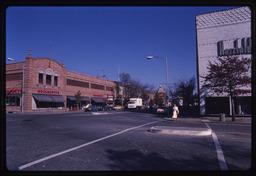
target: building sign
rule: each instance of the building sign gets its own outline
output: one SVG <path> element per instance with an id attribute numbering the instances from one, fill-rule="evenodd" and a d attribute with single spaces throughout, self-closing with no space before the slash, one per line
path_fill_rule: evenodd
<path id="1" fill-rule="evenodd" d="M 252 44 L 252 42 L 251 37 L 246 37 L 248 38 L 237 39 L 233 41 L 233 48 L 225 49 L 224 48 L 224 41 L 219 41 L 217 44 L 217 48 L 218 56 L 223 56 L 234 55 L 247 54 L 251 54 Z M 240 47 L 238 46 L 239 42 L 241 44 Z"/>
<path id="2" fill-rule="evenodd" d="M 239 94 L 247 94 L 251 93 L 251 90 L 243 89 L 237 89 L 233 92 L 238 95 Z"/>
<path id="3" fill-rule="evenodd" d="M 6 93 L 22 93 L 22 89 L 12 89 L 10 90 L 6 90 Z"/>
<path id="4" fill-rule="evenodd" d="M 112 95 L 107 95 L 107 100 L 109 101 L 113 101 L 114 100 L 114 96 Z"/>
<path id="5" fill-rule="evenodd" d="M 40 93 L 51 94 L 59 94 L 59 91 L 55 91 L 45 90 L 39 90 L 36 92 Z"/>

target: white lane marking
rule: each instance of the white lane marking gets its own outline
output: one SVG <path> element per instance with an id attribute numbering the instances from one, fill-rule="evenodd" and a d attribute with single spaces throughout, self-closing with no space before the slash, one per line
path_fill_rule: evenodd
<path id="1" fill-rule="evenodd" d="M 225 160 L 224 155 L 222 151 L 221 147 L 216 134 L 215 133 L 207 123 L 204 124 L 208 127 L 208 128 L 212 130 L 212 135 L 215 145 L 217 153 L 217 158 L 218 156 L 219 163 L 221 170 L 228 170 L 228 168 Z"/>
<path id="2" fill-rule="evenodd" d="M 119 135 L 128 131 L 133 130 L 137 128 L 138 128 L 151 124 L 156 123 L 161 121 L 163 120 L 157 120 L 159 121 L 155 121 L 144 124 L 130 128 L 124 130 L 117 133 L 115 133 L 111 135 L 103 137 L 87 143 L 80 145 L 76 147 L 71 148 L 55 154 L 42 158 L 26 164 L 18 167 L 18 170 L 21 170 L 31 166 L 39 163 L 50 159 L 67 153 L 81 148 L 95 143 L 109 138 L 114 136 Z"/>

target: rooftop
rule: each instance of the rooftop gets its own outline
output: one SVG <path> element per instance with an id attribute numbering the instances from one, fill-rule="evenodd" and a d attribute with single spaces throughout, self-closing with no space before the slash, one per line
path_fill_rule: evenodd
<path id="1" fill-rule="evenodd" d="M 244 22 L 250 22 L 251 20 L 251 11 L 249 7 L 238 7 L 240 8 L 235 8 L 227 10 L 209 13 L 198 15 L 196 17 L 196 21 L 197 29 L 209 27 L 213 27 L 217 26 L 226 25 Z"/>

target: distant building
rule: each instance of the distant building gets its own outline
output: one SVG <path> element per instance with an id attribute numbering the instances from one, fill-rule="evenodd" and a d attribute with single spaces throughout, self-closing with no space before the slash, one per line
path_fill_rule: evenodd
<path id="1" fill-rule="evenodd" d="M 115 104 L 119 105 L 123 105 L 124 97 L 125 93 L 124 92 L 124 88 L 121 83 L 122 82 L 115 81 L 114 98 L 115 96 Z"/>
<path id="2" fill-rule="evenodd" d="M 231 108 L 230 97 L 226 94 L 217 95 L 209 89 L 203 89 L 204 79 L 200 76 L 205 76 L 207 73 L 207 66 L 209 61 L 213 61 L 220 57 L 224 57 L 229 55 L 233 55 L 238 56 L 239 59 L 247 58 L 251 58 L 252 51 L 251 28 L 251 11 L 249 7 L 241 7 L 232 9 L 205 14 L 197 15 L 196 18 L 197 46 L 198 91 L 199 97 L 200 113 L 201 115 L 225 113 L 231 115 Z M 245 114 L 251 114 L 251 88 L 245 87 L 236 91 L 240 93 L 238 97 L 236 97 L 235 102 L 235 113 L 240 115 Z M 250 72 L 247 73 L 250 75 Z"/>
<path id="3" fill-rule="evenodd" d="M 111 81 L 82 74 L 66 70 L 64 63 L 60 64 L 54 60 L 47 58 L 32 58 L 30 51 L 24 62 L 11 63 L 6 65 L 6 110 L 9 111 L 64 111 L 71 109 L 76 105 L 76 100 L 74 96 L 79 90 L 82 94 L 82 106 L 89 103 L 101 105 L 106 104 L 114 104 L 114 98 L 115 83 Z"/>
<path id="4" fill-rule="evenodd" d="M 160 85 L 158 89 L 155 94 L 154 99 L 155 104 L 159 105 L 162 104 L 166 104 L 166 94 L 164 90 L 161 85 Z"/>

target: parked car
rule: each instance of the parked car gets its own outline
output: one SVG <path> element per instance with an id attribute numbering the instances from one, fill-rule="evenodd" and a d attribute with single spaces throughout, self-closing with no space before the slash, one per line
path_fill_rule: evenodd
<path id="1" fill-rule="evenodd" d="M 98 111 L 103 111 L 103 109 L 104 111 L 103 106 L 96 106 L 98 107 Z"/>
<path id="2" fill-rule="evenodd" d="M 91 107 L 91 111 L 99 111 L 99 107 L 95 105 L 92 105 Z"/>
<path id="3" fill-rule="evenodd" d="M 86 106 L 85 111 L 98 111 L 99 109 L 99 107 L 95 105 L 91 105 L 87 107 Z"/>
<path id="4" fill-rule="evenodd" d="M 117 106 L 112 107 L 114 108 L 114 110 L 118 110 L 122 109 L 122 106 L 117 105 Z"/>
<path id="5" fill-rule="evenodd" d="M 90 106 L 92 105 L 90 104 L 86 104 L 88 105 L 83 105 L 82 107 L 82 111 L 83 109 L 84 111 Z"/>
<path id="6" fill-rule="evenodd" d="M 169 112 L 169 116 L 172 112 L 171 109 L 173 108 L 166 106 L 159 106 L 157 109 L 157 114 L 168 114 L 168 110 Z"/>
<path id="7" fill-rule="evenodd" d="M 102 107 L 104 111 L 106 111 L 115 110 L 113 106 L 109 105 L 104 106 Z"/>

